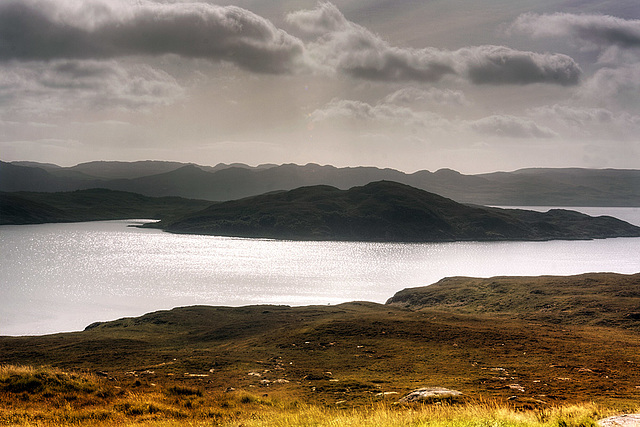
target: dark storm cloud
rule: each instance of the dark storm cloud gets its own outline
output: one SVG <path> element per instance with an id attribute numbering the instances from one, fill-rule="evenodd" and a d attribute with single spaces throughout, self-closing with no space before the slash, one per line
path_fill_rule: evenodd
<path id="1" fill-rule="evenodd" d="M 263 73 L 282 73 L 294 71 L 300 64 L 304 48 L 301 41 L 274 26 L 271 22 L 246 10 L 234 6 L 221 7 L 200 3 L 163 4 L 149 3 L 133 6 L 117 2 L 86 1 L 74 6 L 67 2 L 44 2 L 8 0 L 0 3 L 0 60 L 48 60 L 60 58 L 73 59 L 100 59 L 131 55 L 151 55 L 174 54 L 186 57 L 228 61 L 251 71 Z"/>
<path id="2" fill-rule="evenodd" d="M 609 46 L 614 45 L 625 48 L 635 48 L 640 47 L 640 20 L 631 20 L 605 15 L 580 15 L 564 13 L 558 13 L 549 15 L 527 14 L 522 15 L 510 26 L 510 30 L 524 33 L 534 37 L 570 37 L 601 46 Z"/>
<path id="3" fill-rule="evenodd" d="M 557 54 L 541 54 L 516 50 L 500 46 L 483 46 L 469 47 L 455 51 L 443 50 L 429 47 L 421 49 L 397 47 L 391 45 L 367 29 L 346 19 L 336 7 L 329 3 L 322 3 L 312 10 L 299 11 L 288 15 L 287 20 L 297 32 L 305 36 L 316 36 L 315 40 L 307 45 L 309 57 L 315 61 L 317 68 L 324 68 L 330 71 L 335 70 L 353 77 L 370 80 L 396 82 L 408 81 L 423 82 L 436 82 L 447 76 L 458 76 L 477 84 L 516 84 L 545 83 L 565 85 L 572 85 L 578 82 L 581 71 L 577 63 L 569 56 Z"/>

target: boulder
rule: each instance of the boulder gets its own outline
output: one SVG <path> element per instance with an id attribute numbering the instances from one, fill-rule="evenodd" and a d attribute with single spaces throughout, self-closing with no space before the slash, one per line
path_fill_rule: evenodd
<path id="1" fill-rule="evenodd" d="M 640 414 L 627 414 L 606 418 L 598 421 L 598 425 L 602 427 L 635 427 L 640 426 Z"/>
<path id="2" fill-rule="evenodd" d="M 458 391 L 440 387 L 427 387 L 418 389 L 412 391 L 398 401 L 400 403 L 425 402 L 434 402 L 446 400 L 455 400 L 461 397 L 462 393 Z"/>

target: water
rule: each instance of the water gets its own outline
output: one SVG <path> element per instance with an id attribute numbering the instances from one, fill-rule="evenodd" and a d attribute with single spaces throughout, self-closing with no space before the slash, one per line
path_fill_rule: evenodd
<path id="1" fill-rule="evenodd" d="M 140 315 L 151 311 L 195 304 L 240 306 L 250 304 L 285 304 L 289 305 L 330 304 L 356 300 L 383 302 L 403 288 L 427 285 L 447 276 L 539 275 L 544 274 L 562 275 L 598 271 L 633 273 L 640 271 L 640 238 L 624 238 L 586 241 L 518 242 L 469 242 L 417 244 L 342 242 L 302 242 L 178 235 L 127 226 L 140 221 L 108 221 L 100 222 L 0 227 L 0 335 L 25 335 L 80 330 L 92 322 Z M 603 213 L 614 214 L 640 226 L 640 208 L 607 208 Z"/>

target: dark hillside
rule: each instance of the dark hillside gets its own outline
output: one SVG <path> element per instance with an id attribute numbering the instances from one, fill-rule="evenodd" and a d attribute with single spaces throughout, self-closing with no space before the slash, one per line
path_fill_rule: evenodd
<path id="1" fill-rule="evenodd" d="M 170 218 L 204 208 L 212 203 L 207 201 L 183 199 L 176 197 L 154 198 L 133 193 L 121 192 L 103 189 L 93 189 L 59 193 L 30 193 L 26 192 L 12 193 L 0 193 L 0 225 L 13 224 L 32 224 L 54 222 L 71 222 L 138 218 L 153 219 Z"/>
<path id="2" fill-rule="evenodd" d="M 440 196 L 402 184 L 386 181 L 381 181 L 346 190 L 328 186 L 304 187 L 289 191 L 267 194 L 213 205 L 202 211 L 187 215 L 175 221 L 163 221 L 159 226 L 169 232 L 303 240 L 401 241 L 411 242 L 474 240 L 519 240 L 584 239 L 629 236 L 640 236 L 640 228 L 609 217 L 592 217 L 572 211 L 554 210 L 547 213 L 468 206 Z"/>

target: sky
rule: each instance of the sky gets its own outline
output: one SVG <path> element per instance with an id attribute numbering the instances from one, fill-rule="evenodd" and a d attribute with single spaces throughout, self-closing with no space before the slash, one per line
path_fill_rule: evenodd
<path id="1" fill-rule="evenodd" d="M 1 0 L 0 5 L 0 161 L 41 161 L 66 166 L 94 160 L 168 160 L 210 165 L 238 162 L 250 164 L 283 163 L 389 167 L 407 172 L 451 168 L 467 174 L 536 167 L 640 168 L 640 5 L 634 0 L 337 0 L 330 2 L 287 0 L 178 1 L 171 0 Z"/>

